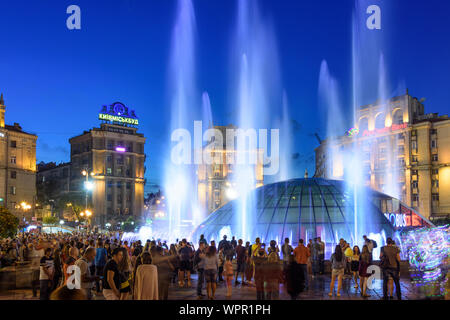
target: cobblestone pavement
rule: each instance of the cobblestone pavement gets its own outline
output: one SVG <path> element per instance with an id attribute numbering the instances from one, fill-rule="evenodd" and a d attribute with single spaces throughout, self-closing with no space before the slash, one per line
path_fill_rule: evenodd
<path id="1" fill-rule="evenodd" d="M 365 300 L 361 296 L 360 289 L 355 289 L 353 280 L 348 278 L 343 280 L 343 287 L 341 291 L 341 297 L 336 296 L 337 282 L 335 288 L 335 293 L 332 298 L 328 296 L 331 279 L 330 275 L 321 275 L 314 279 L 310 276 L 309 283 L 309 288 L 299 295 L 298 299 L 311 300 Z M 196 275 L 193 275 L 191 288 L 179 288 L 172 284 L 169 291 L 169 300 L 197 300 L 196 287 Z M 32 289 L 22 289 L 18 290 L 12 290 L 0 292 L 0 300 L 39 300 L 39 292 L 37 297 L 33 297 Z M 401 282 L 402 298 L 405 300 L 413 300 L 424 299 L 425 295 L 413 284 L 407 278 L 402 278 Z M 232 300 L 252 300 L 256 299 L 256 290 L 254 286 L 233 286 Z M 380 300 L 382 297 L 382 281 L 377 279 L 374 283 L 374 288 L 366 293 L 372 295 L 367 300 Z M 226 300 L 226 287 L 224 282 L 217 284 L 216 300 Z M 282 285 L 280 285 L 280 300 L 289 300 L 290 298 L 286 292 Z M 104 300 L 103 295 L 97 296 L 94 295 L 94 300 Z M 202 294 L 206 294 L 205 288 Z M 394 297 L 395 295 L 395 287 L 394 289 Z"/>

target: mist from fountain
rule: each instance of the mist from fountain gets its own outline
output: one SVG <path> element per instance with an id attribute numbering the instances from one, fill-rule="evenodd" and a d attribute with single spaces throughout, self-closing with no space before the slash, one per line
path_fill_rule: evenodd
<path id="1" fill-rule="evenodd" d="M 196 25 L 194 9 L 191 0 L 178 0 L 176 20 L 172 36 L 169 78 L 169 92 L 171 96 L 170 133 L 180 128 L 188 130 L 193 127 L 194 121 L 201 117 L 200 100 L 197 94 L 195 71 L 196 67 L 195 58 L 195 43 Z M 194 220 L 200 220 L 197 202 L 197 189 L 192 187 L 196 182 L 195 166 L 191 163 L 186 163 L 181 160 L 187 158 L 192 159 L 192 149 L 185 150 L 181 153 L 173 154 L 172 143 L 168 143 L 167 159 L 164 170 L 163 187 L 167 201 L 167 239 L 172 241 L 181 234 L 185 235 L 193 226 Z"/>

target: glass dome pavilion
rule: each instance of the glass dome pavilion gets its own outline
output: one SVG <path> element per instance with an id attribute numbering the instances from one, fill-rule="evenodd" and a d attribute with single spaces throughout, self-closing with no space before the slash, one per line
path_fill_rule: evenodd
<path id="1" fill-rule="evenodd" d="M 268 242 L 275 239 L 279 245 L 287 236 L 295 245 L 301 237 L 307 243 L 309 239 L 320 236 L 322 240 L 326 245 L 326 257 L 330 256 L 334 245 L 338 243 L 341 237 L 353 244 L 363 245 L 363 235 L 376 240 L 380 248 L 387 237 L 399 238 L 393 225 L 384 214 L 388 212 L 402 212 L 403 206 L 399 200 L 365 187 L 361 187 L 356 190 L 343 181 L 331 180 L 319 178 L 304 178 L 274 183 L 260 187 L 252 191 L 248 196 L 254 200 L 246 202 L 254 203 L 250 209 L 251 222 L 248 226 L 246 236 L 242 237 L 242 214 L 238 214 L 239 198 L 229 202 L 209 215 L 194 231 L 192 239 L 198 239 L 202 233 L 209 240 L 220 240 L 225 233 L 229 238 L 235 236 L 244 240 L 253 242 L 256 237 L 260 237 L 262 242 Z"/>

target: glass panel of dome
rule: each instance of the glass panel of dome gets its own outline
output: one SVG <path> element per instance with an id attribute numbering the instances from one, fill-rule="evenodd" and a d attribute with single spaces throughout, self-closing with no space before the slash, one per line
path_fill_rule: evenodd
<path id="1" fill-rule="evenodd" d="M 299 207 L 290 207 L 287 212 L 286 223 L 298 223 L 299 215 L 300 215 L 300 211 Z"/>
<path id="2" fill-rule="evenodd" d="M 287 208 L 285 208 L 279 207 L 275 209 L 275 213 L 273 216 L 271 223 L 284 223 L 286 215 Z"/>
<path id="3" fill-rule="evenodd" d="M 338 207 L 328 207 L 328 213 L 332 223 L 340 223 L 345 221 Z"/>
<path id="4" fill-rule="evenodd" d="M 312 194 L 313 201 L 313 205 L 316 206 L 323 206 L 323 202 L 321 194 Z"/>
<path id="5" fill-rule="evenodd" d="M 279 203 L 278 202 L 278 207 L 287 207 L 290 199 L 290 196 L 289 195 L 285 195 L 283 196 L 282 196 Z"/>
<path id="6" fill-rule="evenodd" d="M 273 213 L 274 208 L 266 208 L 263 212 L 259 219 L 258 218 L 258 223 L 270 223 Z"/>
<path id="7" fill-rule="evenodd" d="M 323 198 L 325 202 L 326 206 L 336 206 L 336 201 L 334 199 L 332 194 L 328 193 L 329 194 L 325 194 L 324 193 Z"/>
<path id="8" fill-rule="evenodd" d="M 280 237 L 282 233 L 283 229 L 283 224 L 271 224 L 269 228 L 267 233 L 267 237 L 265 237 L 266 246 L 266 250 L 269 246 L 270 239 L 271 240 L 275 240 L 277 243 L 277 245 L 280 241 Z"/>
<path id="9" fill-rule="evenodd" d="M 301 207 L 301 212 L 300 221 L 301 223 L 314 222 L 314 217 L 313 208 L 311 207 Z"/>
<path id="10" fill-rule="evenodd" d="M 282 240 L 284 244 L 284 238 L 288 237 L 291 242 L 291 246 L 292 245 L 292 241 L 296 240 L 294 239 L 299 239 L 298 229 L 298 225 L 296 224 L 286 224 L 284 227 L 282 238 L 283 239 L 279 241 L 281 242 Z"/>
<path id="11" fill-rule="evenodd" d="M 300 198 L 299 194 L 295 194 L 291 196 L 289 204 L 289 207 L 299 207 L 300 203 Z"/>
<path id="12" fill-rule="evenodd" d="M 327 212 L 325 207 L 316 207 L 314 208 L 315 218 L 315 222 L 318 223 L 329 223 L 329 220 Z"/>
<path id="13" fill-rule="evenodd" d="M 272 208 L 276 206 L 279 199 L 278 197 L 272 197 L 272 198 L 268 200 L 266 204 L 266 208 Z"/>
<path id="14" fill-rule="evenodd" d="M 308 206 L 312 205 L 310 203 L 310 197 L 309 193 L 307 194 L 303 193 L 301 199 L 301 206 Z"/>

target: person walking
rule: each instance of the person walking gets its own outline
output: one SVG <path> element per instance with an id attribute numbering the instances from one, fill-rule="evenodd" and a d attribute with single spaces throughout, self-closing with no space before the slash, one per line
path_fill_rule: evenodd
<path id="1" fill-rule="evenodd" d="M 305 284 L 305 289 L 308 289 L 308 279 L 307 266 L 308 260 L 310 256 L 310 253 L 308 248 L 304 246 L 304 242 L 302 238 L 301 240 L 300 238 L 298 246 L 296 247 L 294 251 L 294 255 L 296 262 L 299 266 L 299 270 L 304 274 Z"/>
<path id="2" fill-rule="evenodd" d="M 382 264 L 383 280 L 383 299 L 387 301 L 388 297 L 387 292 L 389 279 L 392 278 L 395 285 L 398 300 L 401 300 L 401 291 L 399 275 L 400 263 L 400 252 L 397 247 L 393 246 L 391 238 L 387 238 L 387 245 L 382 247 L 380 254 L 380 259 Z"/>
<path id="3" fill-rule="evenodd" d="M 344 254 L 342 253 L 342 249 L 340 245 L 336 245 L 335 250 L 335 251 L 331 256 L 330 260 L 332 268 L 332 276 L 331 280 L 329 296 L 332 297 L 333 293 L 336 277 L 338 278 L 337 296 L 339 297 L 341 296 L 340 292 L 342 285 L 342 280 L 346 263 L 346 260 Z"/>

